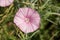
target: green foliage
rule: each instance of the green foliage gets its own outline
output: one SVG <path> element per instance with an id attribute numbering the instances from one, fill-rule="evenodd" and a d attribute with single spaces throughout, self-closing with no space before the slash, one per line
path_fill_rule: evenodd
<path id="1" fill-rule="evenodd" d="M 60 40 L 60 0 L 14 0 L 14 3 L 7 7 L 0 7 L 0 40 L 26 40 L 24 39 L 29 40 Z M 41 17 L 41 21 L 40 28 L 34 32 L 32 33 L 27 34 L 25 35 L 13 22 L 14 16 L 19 8 L 21 8 L 22 7 L 29 7 L 38 11 Z"/>

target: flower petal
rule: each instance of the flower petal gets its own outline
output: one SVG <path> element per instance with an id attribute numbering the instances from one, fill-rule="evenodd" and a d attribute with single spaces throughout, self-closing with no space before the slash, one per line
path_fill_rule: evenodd
<path id="1" fill-rule="evenodd" d="M 0 6 L 3 7 L 8 6 L 13 3 L 14 0 L 0 0 Z"/>

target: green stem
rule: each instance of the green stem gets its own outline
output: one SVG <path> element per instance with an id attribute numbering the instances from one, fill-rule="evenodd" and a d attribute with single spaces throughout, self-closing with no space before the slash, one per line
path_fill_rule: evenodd
<path id="1" fill-rule="evenodd" d="M 25 40 L 28 40 L 28 34 L 26 34 L 26 36 Z"/>
<path id="2" fill-rule="evenodd" d="M 39 32 L 39 30 L 38 30 L 32 34 L 29 38 L 32 38 L 35 34 Z"/>
<path id="3" fill-rule="evenodd" d="M 45 4 L 41 6 L 41 9 L 44 9 L 46 5 L 47 5 L 50 0 L 48 0 L 44 3 Z"/>
<path id="4" fill-rule="evenodd" d="M 53 39 L 59 32 L 59 31 L 55 33 L 49 40 L 53 40 Z"/>

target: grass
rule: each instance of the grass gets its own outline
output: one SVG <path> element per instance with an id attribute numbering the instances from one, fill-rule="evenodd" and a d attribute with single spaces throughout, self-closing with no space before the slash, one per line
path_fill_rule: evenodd
<path id="1" fill-rule="evenodd" d="M 60 40 L 60 0 L 14 0 L 14 3 L 7 7 L 0 7 L 0 40 Z M 40 28 L 39 29 L 32 33 L 27 34 L 25 35 L 13 22 L 14 17 L 18 9 L 22 7 L 29 7 L 38 11 L 41 17 L 41 21 Z"/>

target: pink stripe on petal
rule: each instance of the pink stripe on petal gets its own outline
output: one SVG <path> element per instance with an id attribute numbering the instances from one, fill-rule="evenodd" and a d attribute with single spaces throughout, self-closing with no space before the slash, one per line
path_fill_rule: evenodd
<path id="1" fill-rule="evenodd" d="M 25 16 L 25 18 L 28 12 L 28 8 L 20 8 L 20 10 L 23 14 Z"/>
<path id="2" fill-rule="evenodd" d="M 16 14 L 16 16 L 18 16 L 23 19 L 25 18 L 25 17 L 21 11 L 19 10 Z"/>
<path id="3" fill-rule="evenodd" d="M 39 27 L 33 24 L 32 25 L 34 29 L 34 31 L 38 29 Z"/>
<path id="4" fill-rule="evenodd" d="M 30 24 L 32 23 L 28 23 L 28 26 L 25 32 L 26 33 L 33 32 L 33 30 L 34 30 L 32 25 Z"/>
<path id="5" fill-rule="evenodd" d="M 31 17 L 35 18 L 39 18 L 40 17 L 38 13 L 35 11 L 35 12 Z"/>
<path id="6" fill-rule="evenodd" d="M 36 21 L 38 20 L 31 20 L 33 21 L 30 23 L 36 24 L 34 25 L 39 26 L 40 20 Z"/>
<path id="7" fill-rule="evenodd" d="M 29 17 L 34 14 L 35 11 L 30 8 L 29 9 L 27 17 L 28 16 Z"/>
<path id="8" fill-rule="evenodd" d="M 23 23 L 25 21 L 16 16 L 14 19 L 14 23 L 16 23 L 18 25 Z"/>
<path id="9" fill-rule="evenodd" d="M 24 21 L 22 24 L 20 24 L 19 28 L 24 32 L 26 33 L 26 30 L 28 26 L 27 25 Z"/>

